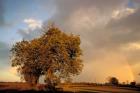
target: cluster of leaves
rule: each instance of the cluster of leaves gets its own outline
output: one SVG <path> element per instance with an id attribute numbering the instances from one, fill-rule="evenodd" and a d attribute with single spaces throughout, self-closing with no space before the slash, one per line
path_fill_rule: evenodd
<path id="1" fill-rule="evenodd" d="M 44 34 L 38 38 L 34 39 L 30 41 L 25 41 L 25 40 L 18 42 L 13 46 L 11 50 L 12 55 L 11 59 L 13 68 L 14 67 L 18 67 L 18 71 L 23 79 L 28 82 L 31 83 L 37 83 L 39 78 L 41 75 L 45 75 L 45 80 L 47 83 L 50 82 L 60 81 L 62 79 L 68 79 L 72 76 L 74 75 L 78 75 L 81 71 L 83 66 L 82 62 L 80 58 L 81 53 L 80 44 L 80 40 L 79 36 L 69 35 L 66 34 L 57 28 L 53 26 L 52 27 L 43 29 Z"/>

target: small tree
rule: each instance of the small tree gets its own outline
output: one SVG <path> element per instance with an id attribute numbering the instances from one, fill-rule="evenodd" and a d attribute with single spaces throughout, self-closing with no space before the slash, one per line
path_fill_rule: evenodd
<path id="1" fill-rule="evenodd" d="M 109 77 L 108 82 L 110 83 L 108 84 L 114 85 L 118 85 L 119 84 L 119 80 L 115 77 Z"/>
<path id="2" fill-rule="evenodd" d="M 130 86 L 133 87 L 137 86 L 136 85 L 136 82 L 134 81 L 132 82 L 130 82 Z"/>
<path id="3" fill-rule="evenodd" d="M 18 69 L 17 69 L 21 76 L 21 80 L 22 79 L 29 83 L 34 85 L 38 83 L 39 77 L 44 74 L 40 65 L 40 59 L 39 61 L 40 57 L 40 53 L 39 50 L 40 52 L 39 43 L 41 42 L 34 42 L 34 40 L 32 41 L 26 41 L 22 40 L 24 41 L 18 42 L 13 46 L 11 50 L 12 55 L 11 59 L 13 68 L 14 67 L 18 67 Z"/>
<path id="4" fill-rule="evenodd" d="M 63 79 L 69 78 L 74 75 L 78 75 L 81 71 L 83 66 L 82 62 L 80 58 L 81 53 L 80 44 L 80 40 L 79 36 L 72 35 L 74 34 L 68 35 L 66 34 L 56 27 L 54 26 L 50 26 L 49 28 L 45 26 L 42 29 L 44 33 L 38 38 L 32 39 L 34 40 L 26 41 L 24 40 L 20 42 L 18 42 L 13 46 L 11 50 L 12 55 L 11 59 L 13 68 L 14 67 L 18 67 L 18 71 L 21 75 L 22 79 L 23 79 L 29 83 L 36 84 L 37 84 L 38 80 L 41 75 L 45 75 L 45 80 L 48 85 L 53 86 L 55 85 L 53 84 L 59 82 Z"/>

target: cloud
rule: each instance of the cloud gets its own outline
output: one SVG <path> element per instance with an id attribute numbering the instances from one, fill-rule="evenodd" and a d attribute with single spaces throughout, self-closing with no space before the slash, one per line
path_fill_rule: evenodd
<path id="1" fill-rule="evenodd" d="M 4 4 L 3 1 L 4 0 L 0 0 L 0 27 L 4 25 L 5 24 L 4 15 L 4 5 L 2 4 Z"/>
<path id="2" fill-rule="evenodd" d="M 125 17 L 129 15 L 134 13 L 135 11 L 135 9 L 131 8 L 125 8 L 121 10 L 114 10 L 112 14 L 112 18 L 117 19 L 121 19 L 119 18 Z"/>
<path id="3" fill-rule="evenodd" d="M 140 43 L 135 43 L 137 42 L 133 43 L 135 42 L 131 43 L 129 43 L 125 45 L 124 44 L 121 48 L 124 50 L 128 50 L 126 51 L 133 50 L 140 50 Z"/>
<path id="4" fill-rule="evenodd" d="M 115 19 L 111 19 L 108 23 L 105 29 L 107 29 L 107 33 L 111 33 L 110 35 L 110 39 L 109 43 L 113 44 L 113 45 L 118 47 L 123 45 L 125 46 L 127 44 L 131 43 L 135 43 L 139 42 L 140 38 L 140 34 L 139 29 L 140 29 L 139 25 L 140 23 L 139 19 L 140 15 L 140 8 L 136 10 L 135 11 L 135 12 L 125 17 L 121 18 L 117 20 Z"/>
<path id="5" fill-rule="evenodd" d="M 21 29 L 19 29 L 17 33 L 21 35 L 23 39 L 28 40 L 30 40 L 37 37 L 41 35 L 42 32 L 41 31 L 42 21 L 40 20 L 38 20 L 30 18 L 28 19 L 24 19 L 23 22 L 27 24 L 27 28 Z"/>
<path id="6" fill-rule="evenodd" d="M 5 6 L 5 2 L 4 1 L 6 0 L 0 0 L 0 26 L 1 28 L 5 27 L 3 28 L 8 27 L 9 27 L 13 25 L 13 24 L 6 21 L 5 18 L 5 13 L 6 11 Z"/>
<path id="7" fill-rule="evenodd" d="M 37 20 L 30 18 L 28 19 L 24 19 L 24 21 L 28 26 L 28 28 L 33 30 L 37 28 L 41 28 L 42 24 L 42 21 L 41 20 Z"/>
<path id="8" fill-rule="evenodd" d="M 107 30 L 105 26 L 109 22 L 112 17 L 112 12 L 117 9 L 120 9 L 120 7 L 124 7 L 124 6 L 127 2 L 127 0 L 124 0 L 123 2 L 119 0 L 108 0 L 105 2 L 104 3 L 100 0 L 79 0 L 73 1 L 63 0 L 59 0 L 61 1 L 56 1 L 56 3 L 58 11 L 52 18 L 56 24 L 58 24 L 62 30 L 71 32 L 80 35 L 82 40 L 82 47 L 84 50 L 84 52 L 88 53 L 94 56 L 95 55 L 96 57 L 96 51 L 94 51 L 95 48 L 102 48 L 106 46 L 108 47 L 110 35 L 111 34 L 106 31 Z M 89 55 L 86 54 L 87 59 L 89 59 Z M 87 46 L 87 42 L 88 44 L 90 46 Z M 93 50 L 95 53 L 94 55 Z M 73 6 L 68 6 L 71 5 Z M 93 51 L 90 50 L 92 49 Z M 92 56 L 91 58 L 93 58 Z"/>

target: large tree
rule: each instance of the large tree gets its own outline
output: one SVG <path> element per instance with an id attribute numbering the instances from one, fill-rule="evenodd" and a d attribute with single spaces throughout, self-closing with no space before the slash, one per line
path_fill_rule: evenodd
<path id="1" fill-rule="evenodd" d="M 73 35 L 74 34 L 69 34 L 69 35 L 63 32 L 59 29 L 53 25 L 53 26 L 48 27 L 44 26 L 41 31 L 45 32 L 38 38 L 32 39 L 34 40 L 26 41 L 24 40 L 20 42 L 18 42 L 12 47 L 11 51 L 12 57 L 11 56 L 12 66 L 14 67 L 18 67 L 18 71 L 21 75 L 22 79 L 30 83 L 35 84 L 38 82 L 39 78 L 41 75 L 45 75 L 45 79 L 46 83 L 51 84 L 58 82 L 58 81 L 70 79 L 71 76 L 78 75 L 81 71 L 83 66 L 82 62 L 80 58 L 81 53 L 80 44 L 80 40 L 79 36 Z"/>

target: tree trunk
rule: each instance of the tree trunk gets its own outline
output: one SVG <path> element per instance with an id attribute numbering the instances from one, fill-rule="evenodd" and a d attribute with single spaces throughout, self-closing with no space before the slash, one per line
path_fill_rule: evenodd
<path id="1" fill-rule="evenodd" d="M 37 85 L 37 84 L 39 80 L 39 76 L 37 76 L 33 75 L 32 78 L 32 83 L 33 85 Z"/>
<path id="2" fill-rule="evenodd" d="M 48 86 L 48 89 L 51 90 L 55 90 L 55 86 L 53 82 L 53 73 L 50 67 L 47 71 L 46 78 L 46 82 Z"/>

